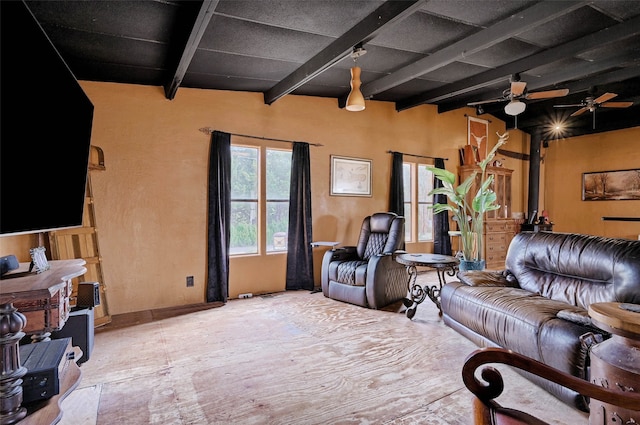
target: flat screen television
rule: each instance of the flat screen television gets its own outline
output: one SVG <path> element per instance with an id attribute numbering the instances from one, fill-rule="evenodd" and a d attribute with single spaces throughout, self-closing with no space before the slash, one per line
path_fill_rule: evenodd
<path id="1" fill-rule="evenodd" d="M 94 107 L 75 77 L 25 3 L 21 1 L 1 1 L 0 6 L 1 23 L 0 32 L 1 55 L 0 88 L 0 235 L 27 234 L 80 226 L 82 223 L 89 158 Z"/>

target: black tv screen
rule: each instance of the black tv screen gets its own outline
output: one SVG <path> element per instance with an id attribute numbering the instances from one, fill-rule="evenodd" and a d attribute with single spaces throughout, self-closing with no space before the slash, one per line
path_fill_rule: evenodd
<path id="1" fill-rule="evenodd" d="M 24 2 L 20 1 L 1 1 L 0 6 L 1 24 L 0 119 L 0 235 L 42 232 L 82 225 L 94 107 L 74 76 Z"/>

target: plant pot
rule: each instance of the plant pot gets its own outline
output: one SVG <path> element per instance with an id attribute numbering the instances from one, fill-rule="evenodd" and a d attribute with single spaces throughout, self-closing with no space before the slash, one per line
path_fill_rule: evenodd
<path id="1" fill-rule="evenodd" d="M 466 260 L 462 259 L 460 260 L 459 269 L 460 271 L 483 270 L 485 269 L 486 264 L 485 260 Z"/>

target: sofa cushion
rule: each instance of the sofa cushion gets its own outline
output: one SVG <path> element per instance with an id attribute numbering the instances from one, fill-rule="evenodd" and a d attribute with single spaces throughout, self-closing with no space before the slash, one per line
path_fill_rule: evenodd
<path id="1" fill-rule="evenodd" d="M 591 303 L 602 302 L 621 302 L 640 303 L 640 241 L 608 238 L 586 235 L 559 233 L 545 233 L 521 232 L 514 237 L 509 247 L 506 260 L 506 268 L 513 273 L 522 289 L 587 310 Z"/>
<path id="2" fill-rule="evenodd" d="M 564 325 L 550 322 L 561 320 L 557 318 L 558 312 L 568 308 L 565 303 L 549 299 L 522 289 L 510 287 L 482 286 L 469 286 L 460 282 L 446 284 L 442 291 L 443 309 L 447 316 L 476 333 L 485 337 L 500 346 L 549 364 L 547 357 L 552 354 L 555 349 L 566 364 L 568 357 L 562 347 L 549 338 L 549 332 L 561 332 L 543 329 L 549 324 L 550 329 Z M 579 346 L 579 334 L 569 343 Z M 580 328 L 579 332 L 585 333 L 584 329 Z M 566 367 L 561 367 L 566 371 Z"/>
<path id="3" fill-rule="evenodd" d="M 357 260 L 351 260 L 353 261 L 333 262 L 329 267 L 329 279 L 331 280 L 349 285 L 364 286 L 366 283 L 366 275 L 368 263 L 367 261 Z"/>

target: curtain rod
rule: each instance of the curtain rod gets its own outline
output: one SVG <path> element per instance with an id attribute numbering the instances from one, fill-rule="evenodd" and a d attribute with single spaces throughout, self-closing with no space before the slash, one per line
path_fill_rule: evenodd
<path id="1" fill-rule="evenodd" d="M 264 140 L 280 142 L 289 143 L 294 143 L 297 141 L 286 140 L 282 139 L 270 138 L 258 136 L 246 135 L 247 134 L 228 133 L 234 136 L 245 137 L 250 138 Z M 202 132 L 209 135 L 213 133 L 214 129 L 207 127 L 203 127 L 198 130 Z M 315 146 L 320 147 L 324 146 L 322 144 L 308 143 L 311 146 Z M 306 141 L 301 143 L 307 143 Z"/>
<path id="2" fill-rule="evenodd" d="M 406 153 L 394 151 L 389 150 L 387 153 L 399 153 L 405 155 L 416 157 L 432 159 L 436 159 L 440 157 L 437 157 L 421 155 Z M 448 158 L 442 158 L 443 160 L 448 161 Z"/>

